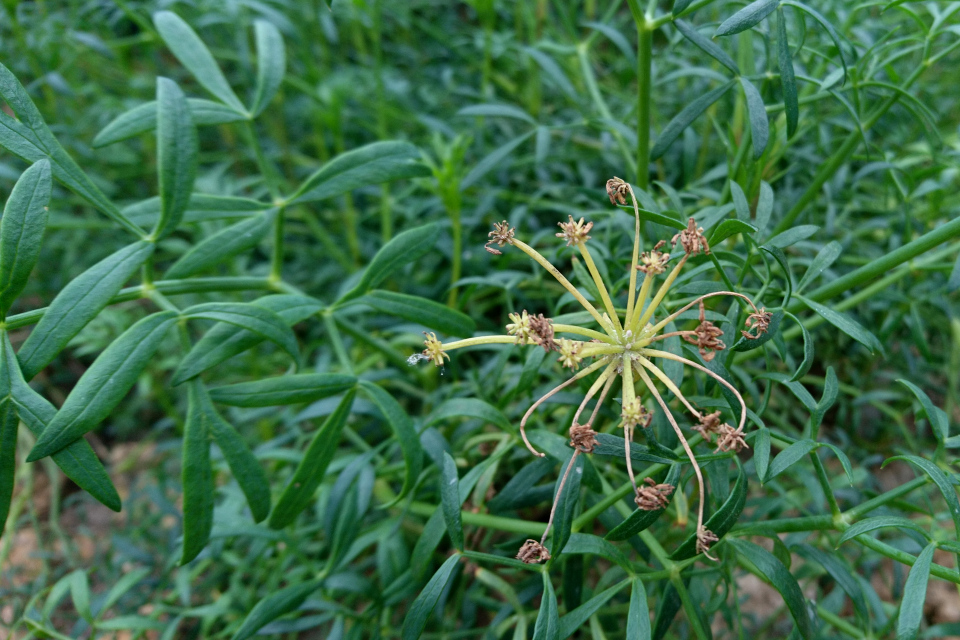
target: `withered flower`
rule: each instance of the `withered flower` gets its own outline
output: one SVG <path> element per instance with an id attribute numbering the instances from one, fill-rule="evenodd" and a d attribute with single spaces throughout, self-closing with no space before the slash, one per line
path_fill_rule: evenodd
<path id="1" fill-rule="evenodd" d="M 508 222 L 505 220 L 498 223 L 494 223 L 494 230 L 488 233 L 489 239 L 484 248 L 491 254 L 500 255 L 503 253 L 489 245 L 496 243 L 500 248 L 505 244 L 512 244 L 514 240 L 515 229 L 510 226 Z"/>
<path id="2" fill-rule="evenodd" d="M 570 446 L 584 453 L 592 453 L 598 444 L 596 437 L 597 433 L 588 425 L 582 425 L 574 424 L 570 430 Z"/>
<path id="3" fill-rule="evenodd" d="M 697 532 L 696 552 L 704 554 L 709 559 L 716 561 L 717 559 L 709 554 L 709 551 L 713 544 L 717 542 L 719 539 L 714 533 L 700 526 Z"/>
<path id="4" fill-rule="evenodd" d="M 772 313 L 765 310 L 762 306 L 758 311 L 750 314 L 745 321 L 745 330 L 740 331 L 742 335 L 747 338 L 756 340 L 766 333 L 772 318 Z"/>
<path id="5" fill-rule="evenodd" d="M 542 314 L 529 317 L 529 323 L 532 339 L 548 352 L 558 350 L 557 344 L 554 340 L 554 329 L 551 320 Z"/>
<path id="6" fill-rule="evenodd" d="M 734 428 L 727 424 L 721 424 L 718 430 L 717 451 L 729 452 L 730 451 L 739 452 L 744 448 L 750 448 L 745 441 L 743 432 Z"/>
<path id="7" fill-rule="evenodd" d="M 515 558 L 527 564 L 536 564 L 550 560 L 551 556 L 547 548 L 540 543 L 532 539 L 528 539 L 521 547 Z"/>
<path id="8" fill-rule="evenodd" d="M 563 230 L 555 235 L 566 240 L 566 246 L 574 246 L 583 243 L 590 238 L 589 233 L 593 226 L 592 222 L 584 223 L 584 219 L 582 216 L 579 221 L 575 221 L 570 214 L 568 222 L 559 222 L 558 225 Z"/>
<path id="9" fill-rule="evenodd" d="M 629 185 L 624 181 L 617 177 L 609 179 L 606 183 L 606 190 L 612 204 L 626 204 L 625 196 L 632 194 Z"/>
<path id="10" fill-rule="evenodd" d="M 673 485 L 662 483 L 658 484 L 652 478 L 648 477 L 643 481 L 647 484 L 637 487 L 636 491 L 635 502 L 640 510 L 647 511 L 653 511 L 665 508 L 669 503 L 669 497 L 673 492 L 675 488 Z"/>
<path id="11" fill-rule="evenodd" d="M 688 219 L 688 227 L 674 236 L 671 243 L 674 247 L 679 242 L 687 254 L 691 256 L 699 254 L 701 251 L 706 254 L 711 253 L 708 244 L 703 234 L 703 227 L 697 227 L 695 220 L 692 217 Z"/>
<path id="12" fill-rule="evenodd" d="M 720 410 L 710 414 L 703 414 L 699 416 L 700 424 L 693 427 L 693 430 L 698 431 L 706 442 L 709 443 L 712 441 L 712 435 L 719 433 L 721 423 L 720 418 L 721 414 Z"/>

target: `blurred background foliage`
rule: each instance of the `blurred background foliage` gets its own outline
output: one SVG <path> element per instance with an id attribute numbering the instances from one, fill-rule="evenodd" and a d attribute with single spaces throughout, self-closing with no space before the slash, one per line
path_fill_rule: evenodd
<path id="1" fill-rule="evenodd" d="M 779 9 L 735 37 L 711 37 L 744 3 L 706 0 L 680 2 L 686 27 L 673 25 L 670 2 L 636 4 L 590 0 L 340 1 L 249 0 L 182 2 L 7 0 L 0 14 L 0 58 L 25 86 L 59 141 L 116 204 L 131 205 L 155 195 L 156 138 L 148 134 L 100 147 L 93 140 L 117 116 L 154 98 L 157 75 L 174 79 L 191 99 L 210 97 L 161 40 L 151 16 L 171 9 L 196 30 L 245 104 L 258 77 L 253 21 L 266 20 L 282 33 L 288 66 L 277 96 L 254 122 L 200 126 L 196 192 L 273 201 L 337 155 L 376 141 L 406 140 L 421 149 L 422 177 L 361 186 L 337 197 L 286 208 L 282 281 L 328 305 L 353 286 L 377 250 L 400 232 L 434 222 L 441 228 L 434 245 L 392 274 L 382 287 L 444 303 L 472 318 L 478 332 L 501 333 L 509 311 L 568 314 L 572 300 L 515 251 L 494 257 L 481 249 L 493 222 L 506 219 L 589 294 L 592 281 L 553 234 L 568 214 L 592 220 L 600 270 L 624 286 L 634 220 L 608 204 L 602 185 L 615 174 L 644 189 L 642 208 L 680 221 L 693 214 L 709 233 L 730 218 L 753 225 L 717 245 L 718 262 L 700 261 L 671 302 L 688 300 L 730 276 L 765 305 L 793 311 L 774 340 L 727 363 L 767 439 L 768 460 L 757 462 L 758 436 L 740 457 L 748 483 L 746 507 L 718 563 L 684 564 L 682 572 L 637 578 L 667 568 L 647 537 L 616 544 L 628 562 L 579 538 L 580 550 L 555 558 L 545 574 L 476 555 L 453 566 L 440 512 L 443 450 L 457 463 L 466 551 L 510 558 L 526 537 L 540 536 L 568 450 L 561 438 L 585 389 L 564 391 L 534 419 L 549 462 L 536 462 L 520 444 L 514 428 L 531 402 L 561 379 L 552 357 L 500 347 L 458 352 L 446 367 L 406 366 L 427 327 L 360 303 L 319 314 L 295 327 L 306 371 L 351 373 L 388 390 L 413 420 L 426 452 L 423 472 L 409 497 L 391 505 L 405 475 L 399 446 L 374 403 L 358 397 L 317 496 L 293 525 L 281 530 L 253 524 L 241 489 L 214 448 L 218 482 L 213 537 L 198 559 L 181 567 L 180 447 L 187 389 L 169 384 L 184 352 L 171 334 L 123 403 L 90 438 L 123 497 L 124 510 L 115 515 L 67 481 L 49 461 L 18 466 L 14 508 L 0 543 L 0 621 L 15 637 L 234 638 L 256 604 L 288 587 L 288 615 L 266 622 L 265 637 L 411 637 L 410 618 L 422 619 L 428 637 L 559 637 L 621 637 L 637 630 L 635 595 L 646 593 L 655 637 L 893 637 L 904 624 L 901 602 L 924 613 L 919 633 L 928 639 L 960 634 L 952 502 L 923 472 L 890 456 L 919 455 L 956 485 L 952 435 L 960 416 L 960 227 L 942 228 L 960 215 L 959 2 L 764 3 Z M 13 313 L 42 308 L 75 276 L 128 242 L 121 230 L 59 184 L 55 186 L 40 262 Z M 317 429 L 340 401 L 335 397 L 301 405 L 223 410 L 263 465 L 275 496 L 283 489 Z M 107 307 L 33 383 L 57 407 L 98 353 L 153 306 L 143 298 Z M 633 511 L 616 458 L 593 458 L 596 475 L 586 474 L 572 530 L 597 541 Z M 282 375 L 291 364 L 280 348 L 265 342 L 203 374 L 215 386 Z M 650 97 L 653 157 L 647 176 L 638 133 L 638 34 L 632 9 L 652 15 Z M 687 537 L 695 489 L 687 471 L 672 504 L 647 534 L 669 553 Z M 186 225 L 160 244 L 159 269 L 234 221 L 215 220 Z M 206 275 L 267 278 L 273 240 L 208 269 Z M 805 451 L 776 468 L 777 451 L 811 437 L 840 450 L 819 449 L 829 480 L 825 491 Z M 724 503 L 739 467 L 727 456 L 707 466 L 713 512 Z M 741 77 L 664 147 L 657 140 L 683 110 L 735 78 Z M 906 576 L 930 538 L 940 543 L 925 600 Z M 788 41 L 800 118 L 793 132 L 779 54 L 778 18 Z M 842 531 L 867 516 L 900 519 L 838 547 Z M 705 406 L 726 407 L 718 389 L 691 375 L 683 386 Z M 0 189 L 6 195 L 26 165 L 6 152 L 0 156 Z M 265 292 L 189 292 L 177 301 L 254 300 Z M 652 216 L 643 225 L 644 248 L 676 232 Z M 745 82 L 762 97 L 770 140 L 757 148 L 759 113 Z M 799 611 L 781 574 L 771 575 L 771 557 L 803 587 Z M 654 423 L 662 445 L 676 446 L 661 414 Z M 619 410 L 607 408 L 604 430 L 613 431 Z M 17 347 L 30 329 L 10 330 Z"/>

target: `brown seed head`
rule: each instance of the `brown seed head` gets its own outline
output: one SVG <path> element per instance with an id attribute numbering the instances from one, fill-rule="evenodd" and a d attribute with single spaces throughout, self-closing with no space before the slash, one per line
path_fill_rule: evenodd
<path id="1" fill-rule="evenodd" d="M 720 420 L 721 412 L 717 411 L 710 414 L 703 414 L 699 416 L 700 424 L 693 427 L 693 430 L 698 431 L 702 436 L 706 442 L 710 443 L 712 440 L 712 435 L 719 433 L 721 423 Z"/>
<path id="2" fill-rule="evenodd" d="M 757 339 L 767 332 L 772 317 L 772 313 L 767 311 L 761 307 L 760 310 L 749 315 L 745 323 L 745 330 L 740 332 L 745 338 L 752 339 Z"/>
<path id="3" fill-rule="evenodd" d="M 515 336 L 515 343 L 519 345 L 526 345 L 537 341 L 532 331 L 530 324 L 531 319 L 526 310 L 523 310 L 521 314 L 515 313 L 510 313 L 508 317 L 513 322 L 506 325 L 507 334 Z"/>
<path id="4" fill-rule="evenodd" d="M 695 220 L 692 217 L 688 219 L 688 224 L 687 228 L 674 236 L 671 243 L 674 247 L 679 242 L 687 254 L 692 256 L 702 252 L 709 254 L 710 250 L 707 242 L 703 234 L 703 227 L 697 227 Z"/>
<path id="5" fill-rule="evenodd" d="M 535 564 L 549 560 L 551 556 L 547 548 L 537 541 L 529 538 L 522 546 L 515 558 L 527 564 Z"/>
<path id="6" fill-rule="evenodd" d="M 512 244 L 516 230 L 510 226 L 506 220 L 498 223 L 494 223 L 494 230 L 488 233 L 489 240 L 485 245 L 485 249 L 490 253 L 501 256 L 502 252 L 489 245 L 496 243 L 500 248 L 505 244 Z"/>
<path id="7" fill-rule="evenodd" d="M 626 200 L 625 197 L 631 192 L 628 184 L 617 176 L 608 180 L 606 184 L 606 190 L 612 204 L 626 204 Z"/>
<path id="8" fill-rule="evenodd" d="M 702 527 L 697 532 L 697 538 L 696 549 L 697 553 L 702 553 L 707 557 L 713 560 L 717 560 L 708 553 L 712 545 L 720 539 L 712 532 Z"/>
<path id="9" fill-rule="evenodd" d="M 727 424 L 721 424 L 718 430 L 717 451 L 729 452 L 730 451 L 739 452 L 744 448 L 749 448 L 744 438 L 743 432 L 734 428 Z"/>
<path id="10" fill-rule="evenodd" d="M 717 327 L 710 321 L 703 320 L 694 331 L 695 336 L 685 335 L 682 337 L 688 342 L 698 346 L 700 354 L 707 363 L 714 358 L 716 351 L 725 349 L 725 344 L 719 338 L 723 336 L 723 331 Z"/>
<path id="11" fill-rule="evenodd" d="M 430 333 L 424 332 L 425 338 L 424 344 L 426 348 L 422 351 L 422 355 L 432 361 L 438 367 L 444 365 L 444 359 L 450 360 L 449 355 L 443 351 L 441 342 L 436 337 L 435 333 Z"/>
<path id="12" fill-rule="evenodd" d="M 557 344 L 554 340 L 554 332 L 552 324 L 552 320 L 544 317 L 542 313 L 529 318 L 529 324 L 532 337 L 536 343 L 543 347 L 546 352 L 559 350 Z"/>
<path id="13" fill-rule="evenodd" d="M 555 236 L 565 239 L 568 246 L 580 245 L 591 237 L 587 233 L 592 229 L 593 223 L 591 222 L 584 223 L 583 216 L 579 221 L 575 221 L 571 215 L 568 222 L 563 222 L 557 223 L 563 231 Z"/>
<path id="14" fill-rule="evenodd" d="M 648 477 L 643 481 L 647 484 L 639 486 L 636 490 L 635 502 L 640 510 L 647 511 L 653 511 L 665 508 L 669 503 L 669 496 L 674 492 L 675 486 L 668 484 L 658 484 L 652 478 Z"/>
<path id="15" fill-rule="evenodd" d="M 574 424 L 570 430 L 570 446 L 575 448 L 584 453 L 592 453 L 598 444 L 596 437 L 597 433 L 588 425 L 580 425 Z"/>

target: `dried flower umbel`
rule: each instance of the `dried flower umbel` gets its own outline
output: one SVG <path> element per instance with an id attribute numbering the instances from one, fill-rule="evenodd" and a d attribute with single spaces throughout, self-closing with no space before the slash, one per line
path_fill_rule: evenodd
<path id="1" fill-rule="evenodd" d="M 652 320 L 689 257 L 711 252 L 702 230 L 691 217 L 686 228 L 674 236 L 671 244 L 683 251 L 667 274 L 672 256 L 660 250 L 667 244 L 661 240 L 651 251 L 640 253 L 640 210 L 630 184 L 614 177 L 605 184 L 612 204 L 625 204 L 627 195 L 632 200 L 635 216 L 635 233 L 625 313 L 619 314 L 587 246 L 592 223 L 572 219 L 559 223 L 562 233 L 555 234 L 579 251 L 599 293 L 602 312 L 565 278 L 542 254 L 516 237 L 515 230 L 506 221 L 495 224 L 486 247 L 492 254 L 502 253 L 490 245 L 510 245 L 527 254 L 551 274 L 587 311 L 600 329 L 556 323 L 540 314 L 511 313 L 506 335 L 477 337 L 441 344 L 430 333 L 421 356 L 441 366 L 451 350 L 482 344 L 540 345 L 547 351 L 558 351 L 560 365 L 578 372 L 531 405 L 520 423 L 520 435 L 530 451 L 542 457 L 526 437 L 525 426 L 532 413 L 549 398 L 576 381 L 599 372 L 574 415 L 570 433 L 570 445 L 575 449 L 557 491 L 559 497 L 578 455 L 592 453 L 598 445 L 593 427 L 599 409 L 617 377 L 622 380 L 622 409 L 620 426 L 624 429 L 626 466 L 639 508 L 650 510 L 665 508 L 674 489 L 670 484 L 657 484 L 649 478 L 638 486 L 631 464 L 630 447 L 635 429 L 649 426 L 652 415 L 638 396 L 648 394 L 666 415 L 693 466 L 698 485 L 697 550 L 710 558 L 709 549 L 719 538 L 703 526 L 705 490 L 702 473 L 690 445 L 653 380 L 657 380 L 677 398 L 699 424 L 694 427 L 708 443 L 717 435 L 717 450 L 737 452 L 747 446 L 743 436 L 747 410 L 741 394 L 731 384 L 696 361 L 656 348 L 655 343 L 675 335 L 697 346 L 703 360 L 709 362 L 725 345 L 720 339 L 723 332 L 706 319 L 704 300 L 718 296 L 733 296 L 744 300 L 752 310 L 741 334 L 755 340 L 767 331 L 772 315 L 756 305 L 745 295 L 728 291 L 715 292 L 697 298 L 658 321 Z M 684 397 L 679 388 L 653 361 L 672 360 L 701 371 L 731 391 L 740 402 L 741 409 L 737 428 L 721 422 L 720 412 L 703 414 Z M 542 541 L 527 540 L 516 557 L 529 564 L 549 560 L 550 552 L 544 545 L 554 518 L 555 502 Z M 694 329 L 663 333 L 665 328 L 694 306 L 699 306 L 699 325 Z M 598 398 L 587 422 L 580 419 L 590 399 Z M 666 276 L 654 294 L 654 281 L 666 272 Z M 642 283 L 637 287 L 637 273 L 643 273 Z M 581 369 L 584 360 L 593 361 Z"/>

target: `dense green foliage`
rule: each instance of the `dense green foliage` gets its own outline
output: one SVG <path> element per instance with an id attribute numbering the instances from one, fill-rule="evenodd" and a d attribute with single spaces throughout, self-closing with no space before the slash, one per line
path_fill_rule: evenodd
<path id="1" fill-rule="evenodd" d="M 233 638 L 266 637 L 703 638 L 931 638 L 960 633 L 960 623 L 923 615 L 928 585 L 960 582 L 960 503 L 953 455 L 960 443 L 960 117 L 956 72 L 960 61 L 960 3 L 681 0 L 401 2 L 116 2 L 5 2 L 0 10 L 0 189 L 5 199 L 0 240 L 0 625 L 18 637 Z M 482 340 L 418 365 L 424 331 L 450 340 L 503 333 L 510 313 L 544 314 L 558 325 L 601 328 L 577 303 L 577 296 L 620 313 L 633 305 L 634 208 L 609 201 L 603 185 L 616 175 L 632 184 L 640 204 L 640 250 L 650 251 L 695 220 L 713 249 L 691 259 L 662 302 L 671 311 L 721 289 L 743 293 L 772 313 L 765 335 L 741 337 L 750 310 L 739 299 L 708 298 L 705 318 L 717 324 L 728 348 L 709 355 L 675 336 L 662 341 L 664 352 L 702 364 L 707 373 L 666 358 L 657 384 L 697 455 L 692 465 L 667 415 L 638 380 L 636 394 L 654 416 L 631 445 L 632 474 L 677 487 L 665 508 L 639 510 L 625 463 L 619 383 L 593 421 L 599 446 L 591 452 L 570 448 L 568 432 L 593 377 L 563 388 L 535 411 L 525 430 L 544 458 L 526 449 L 518 426 L 532 403 L 566 379 L 553 352 Z M 735 425 L 741 404 L 717 376 L 744 395 L 747 449 L 717 451 L 692 429 L 679 396 Z M 493 224 L 502 220 L 572 281 L 572 293 L 509 241 L 483 248 Z M 553 236 L 569 216 L 590 220 L 592 260 Z M 706 476 L 705 527 L 718 537 L 706 557 L 697 541 L 698 469 Z M 529 565 L 513 558 L 525 540 L 544 535 L 551 559 Z M 689 331 L 698 320 L 695 307 L 670 326 Z"/>

